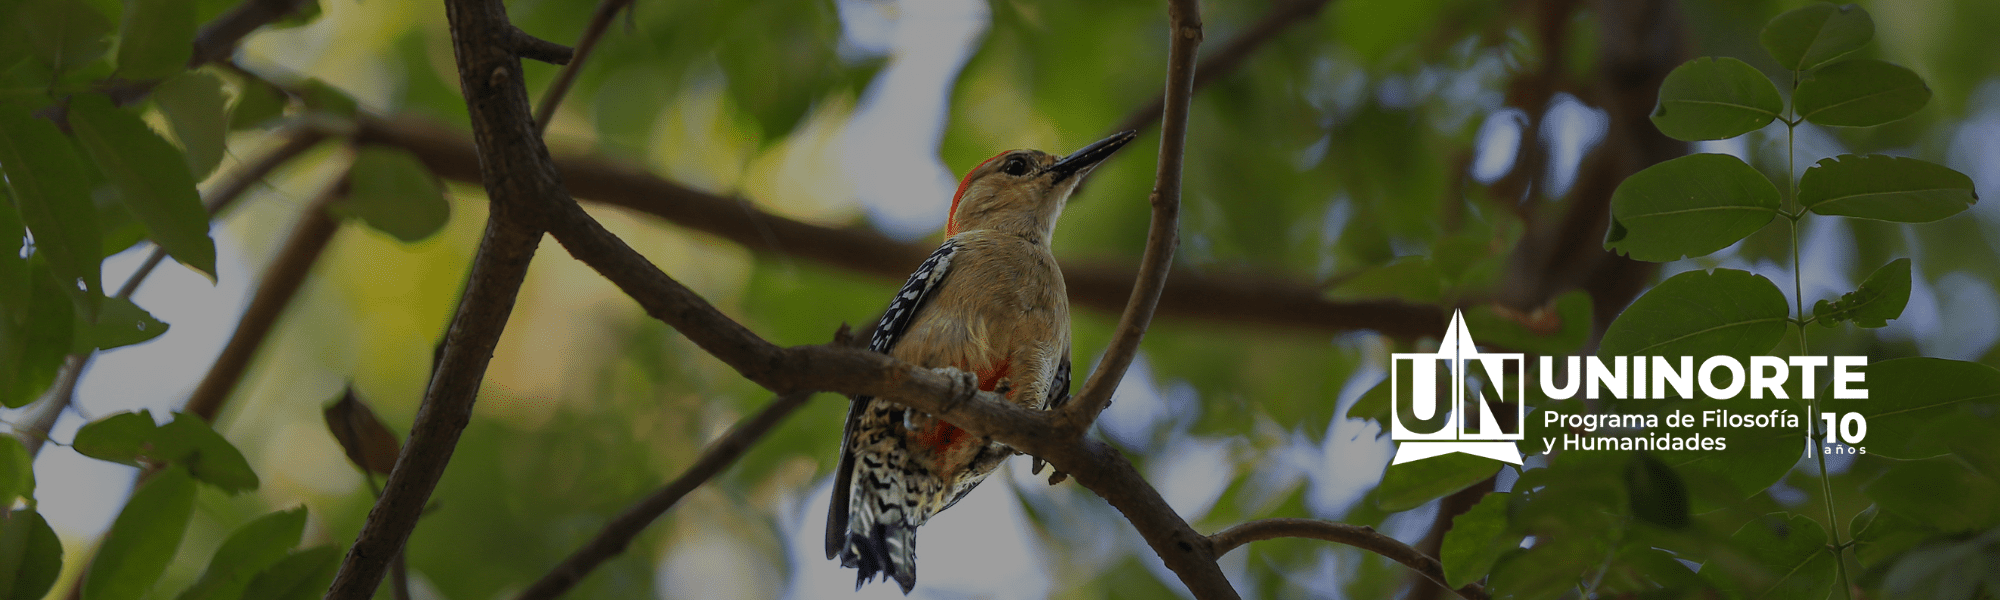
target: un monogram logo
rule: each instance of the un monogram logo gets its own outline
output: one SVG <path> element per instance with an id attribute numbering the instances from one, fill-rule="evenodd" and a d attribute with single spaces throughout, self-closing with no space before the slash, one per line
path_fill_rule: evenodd
<path id="1" fill-rule="evenodd" d="M 1456 310 L 1436 353 L 1393 353 L 1390 374 L 1392 413 L 1391 438 L 1400 444 L 1392 465 L 1458 452 L 1486 457 L 1518 465 L 1523 461 L 1516 442 L 1524 439 L 1526 360 L 1521 353 L 1482 353 L 1476 348 L 1461 314 Z"/>

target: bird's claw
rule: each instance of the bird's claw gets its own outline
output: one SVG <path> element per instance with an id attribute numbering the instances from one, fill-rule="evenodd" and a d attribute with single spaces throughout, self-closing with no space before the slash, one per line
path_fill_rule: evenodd
<path id="1" fill-rule="evenodd" d="M 979 380 L 975 374 L 952 367 L 938 367 L 931 370 L 954 379 L 955 384 L 953 394 L 946 399 L 946 411 L 954 410 L 959 406 L 975 397 L 979 392 Z"/>
<path id="2" fill-rule="evenodd" d="M 1059 470 L 1052 470 L 1049 476 L 1049 485 L 1055 485 L 1059 484 L 1068 479 L 1067 474 Z M 1039 475 L 1048 463 L 1039 457 L 1032 457 L 1031 474 Z"/>

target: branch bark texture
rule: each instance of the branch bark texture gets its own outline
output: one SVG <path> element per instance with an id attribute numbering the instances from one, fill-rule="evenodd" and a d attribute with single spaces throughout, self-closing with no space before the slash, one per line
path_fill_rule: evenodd
<path id="1" fill-rule="evenodd" d="M 476 395 L 543 232 L 531 219 L 531 209 L 539 204 L 571 202 L 533 124 L 519 54 L 522 33 L 510 23 L 501 0 L 447 0 L 446 6 L 461 83 L 471 117 L 482 180 L 493 208 L 461 302 L 448 330 L 443 355 L 394 470 L 325 597 L 331 600 L 362 600 L 373 596 L 392 558 L 401 551 L 444 470 L 471 415 Z"/>
<path id="2" fill-rule="evenodd" d="M 1136 355 L 1137 348 L 1150 324 L 1166 283 L 1177 245 L 1182 173 L 1185 156 L 1188 114 L 1192 96 L 1196 57 L 1203 35 L 1199 4 L 1194 0 L 1169 1 L 1169 58 L 1165 84 L 1161 142 L 1154 186 L 1149 198 L 1152 216 L 1146 244 L 1135 282 L 1105 355 L 1065 412 L 1065 421 L 1078 431 L 1086 430 L 1109 403 L 1110 397 Z"/>
<path id="3" fill-rule="evenodd" d="M 1252 521 L 1229 528 L 1208 538 L 1218 557 L 1240 546 L 1252 542 L 1287 537 L 1315 539 L 1349 545 L 1382 555 L 1410 567 L 1442 586 L 1446 581 L 1441 562 L 1400 541 L 1376 531 L 1369 527 L 1311 519 L 1279 518 Z M 1457 589 L 1454 593 L 1467 600 L 1485 600 L 1489 597 L 1483 587 L 1476 583 Z"/>

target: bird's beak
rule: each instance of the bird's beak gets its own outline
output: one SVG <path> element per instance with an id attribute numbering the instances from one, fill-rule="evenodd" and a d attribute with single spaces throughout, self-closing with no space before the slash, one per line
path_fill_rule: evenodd
<path id="1" fill-rule="evenodd" d="M 1054 182 L 1059 183 L 1072 176 L 1080 176 L 1088 174 L 1095 166 L 1138 136 L 1137 132 L 1127 130 L 1093 143 L 1061 159 L 1045 170 L 1054 174 Z"/>

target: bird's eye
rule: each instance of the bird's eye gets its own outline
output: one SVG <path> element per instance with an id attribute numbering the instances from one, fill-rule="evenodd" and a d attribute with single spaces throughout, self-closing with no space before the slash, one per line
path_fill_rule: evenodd
<path id="1" fill-rule="evenodd" d="M 1023 159 L 1017 157 L 1011 158 L 1002 166 L 1001 171 L 1006 174 L 1014 176 L 1018 176 L 1025 175 L 1029 169 L 1027 162 Z"/>

